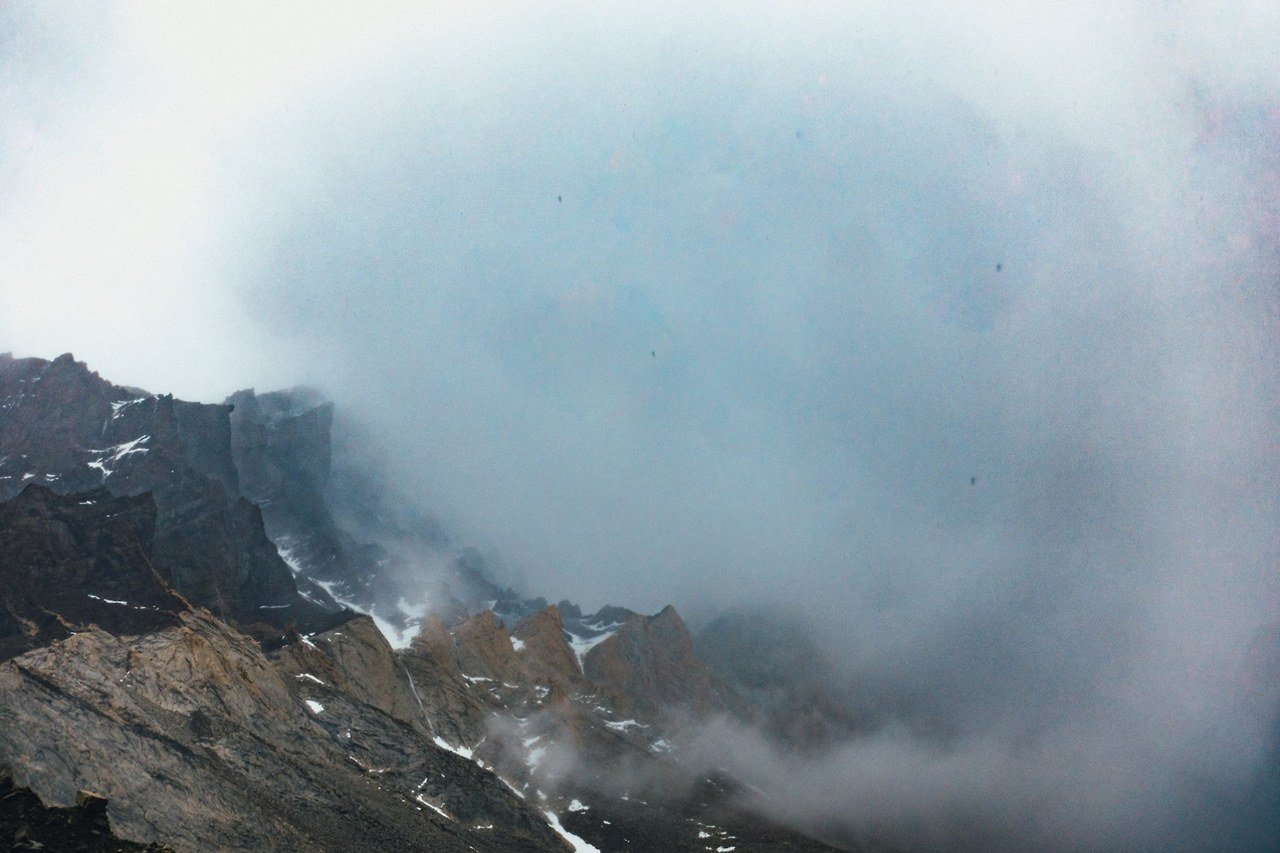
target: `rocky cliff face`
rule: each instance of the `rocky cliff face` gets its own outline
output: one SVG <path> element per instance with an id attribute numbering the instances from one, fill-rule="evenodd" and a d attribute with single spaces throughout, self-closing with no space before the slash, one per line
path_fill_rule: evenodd
<path id="1" fill-rule="evenodd" d="M 26 485 L 36 483 L 63 494 L 101 488 L 120 496 L 151 495 L 156 511 L 152 558 L 166 566 L 175 588 L 188 599 L 263 635 L 291 621 L 315 627 L 333 624 L 336 605 L 299 598 L 290 571 L 266 535 L 259 507 L 238 495 L 238 479 L 231 456 L 229 407 L 189 403 L 110 384 L 68 354 L 53 360 L 0 358 L 0 498 L 12 497 Z"/>
<path id="2" fill-rule="evenodd" d="M 368 567 L 353 566 L 340 532 L 334 523 L 324 496 L 330 469 L 330 434 L 334 406 L 319 399 L 313 391 L 299 390 L 259 395 L 251 390 L 240 391 L 228 398 L 232 456 L 244 496 L 262 509 L 266 531 L 274 543 L 281 543 L 292 567 L 307 566 L 303 582 L 310 594 L 315 594 L 316 581 L 339 585 L 344 598 L 368 607 L 371 603 Z"/>
<path id="3" fill-rule="evenodd" d="M 30 485 L 15 499 L 0 505 L 0 661 L 68 636 L 81 626 L 95 624 L 117 633 L 143 633 L 176 624 L 177 614 L 188 605 L 172 591 L 169 573 L 152 561 L 156 511 L 150 495 L 117 498 L 102 490 L 61 497 L 40 486 Z"/>
<path id="4" fill-rule="evenodd" d="M 674 608 L 669 606 L 654 616 L 632 616 L 617 632 L 594 647 L 584 657 L 584 669 L 587 676 L 613 695 L 628 708 L 649 716 L 676 709 L 702 715 L 727 711 L 744 712 L 745 704 L 696 657 L 688 629 Z"/>
<path id="5" fill-rule="evenodd" d="M 244 496 L 261 506 L 267 534 L 286 558 L 303 593 L 324 600 L 332 599 L 365 613 L 376 614 L 381 621 L 409 635 L 425 615 L 424 601 L 454 621 L 463 620 L 499 595 L 498 590 L 477 570 L 475 553 L 452 547 L 436 523 L 407 503 L 390 497 L 369 472 L 353 469 L 351 462 L 333 471 L 334 405 L 307 388 L 262 394 L 246 389 L 229 397 L 232 453 Z M 422 565 L 432 565 L 432 572 L 421 571 Z"/>
<path id="6" fill-rule="evenodd" d="M 563 620 L 557 607 L 553 605 L 524 619 L 512 631 L 512 645 L 518 644 L 517 652 L 524 678 L 531 681 L 543 681 L 569 687 L 581 685 L 584 681 L 580 663 L 568 644 Z"/>

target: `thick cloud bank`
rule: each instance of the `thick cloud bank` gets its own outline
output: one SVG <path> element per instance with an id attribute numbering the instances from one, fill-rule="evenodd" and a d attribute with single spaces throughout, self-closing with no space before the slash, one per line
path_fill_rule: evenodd
<path id="1" fill-rule="evenodd" d="M 1195 4 L 1074 4 L 1051 13 L 1023 6 L 776 4 L 656 8 L 551 3 L 537 13 L 493 5 L 230 8 L 199 15 L 128 3 L 89 15 L 12 5 L 0 18 L 0 348 L 48 356 L 70 349 L 115 380 L 214 399 L 241 385 L 314 383 L 359 412 L 392 460 L 392 475 L 461 538 L 497 555 L 537 593 L 653 610 L 781 601 L 809 611 L 866 703 L 888 713 L 886 726 L 819 763 L 798 763 L 730 731 L 707 732 L 708 747 L 733 737 L 741 771 L 786 781 L 785 810 L 813 825 L 860 825 L 906 843 L 1079 849 L 1262 848 L 1273 842 L 1280 670 L 1276 339 L 1280 238 L 1280 18 L 1271 3 L 1201 13 Z"/>

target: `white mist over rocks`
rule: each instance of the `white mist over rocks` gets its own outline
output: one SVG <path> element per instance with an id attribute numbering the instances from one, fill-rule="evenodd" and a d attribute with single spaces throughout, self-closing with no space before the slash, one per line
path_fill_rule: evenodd
<path id="1" fill-rule="evenodd" d="M 223 5 L 200 15 L 162 5 L 124 3 L 93 11 L 6 6 L 0 20 L 0 349 L 48 357 L 69 349 L 112 380 L 209 400 L 244 386 L 317 385 L 366 424 L 399 488 L 415 495 L 457 539 L 498 555 L 537 594 L 652 611 L 776 603 L 804 608 L 866 704 L 894 710 L 892 723 L 817 762 L 779 756 L 748 732 L 707 731 L 707 747 L 779 790 L 782 810 L 814 826 L 877 832 L 905 846 L 1091 849 L 1256 849 L 1277 836 L 1273 817 L 1280 673 L 1276 324 L 1280 319 L 1280 12 L 1263 2 L 1207 12 L 1191 4 L 984 5 L 709 4 L 698 9 L 553 3 L 536 12 L 493 4 Z"/>

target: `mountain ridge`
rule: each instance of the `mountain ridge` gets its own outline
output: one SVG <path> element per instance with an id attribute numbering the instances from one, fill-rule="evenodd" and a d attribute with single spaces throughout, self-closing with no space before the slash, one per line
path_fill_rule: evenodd
<path id="1" fill-rule="evenodd" d="M 474 553 L 450 544 L 431 519 L 376 504 L 356 531 L 338 522 L 370 509 L 369 496 L 335 490 L 331 480 L 333 405 L 309 391 L 239 392 L 224 404 L 189 403 L 111 384 L 68 355 L 53 360 L 0 358 L 0 542 L 16 544 L 2 569 L 24 593 L 0 597 L 0 763 L 45 803 L 66 807 L 81 788 L 104 793 L 117 836 L 174 848 L 347 849 L 358 843 L 378 849 L 707 849 L 706 838 L 735 849 L 833 850 L 765 818 L 748 790 L 683 758 L 684 724 L 724 713 L 747 721 L 754 711 L 696 657 L 691 633 L 671 606 L 650 617 L 612 606 L 585 616 L 573 603 L 526 599 L 489 581 Z M 51 582 L 43 586 L 18 578 L 36 568 Z"/>

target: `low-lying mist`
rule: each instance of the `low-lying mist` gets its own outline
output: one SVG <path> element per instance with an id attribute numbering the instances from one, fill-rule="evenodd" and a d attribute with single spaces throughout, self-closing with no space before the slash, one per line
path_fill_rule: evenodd
<path id="1" fill-rule="evenodd" d="M 1179 5 L 1091 4 L 1053 11 L 804 4 L 639 12 L 561 2 L 537 12 L 490 6 L 216 15 L 201 21 L 125 3 L 94 31 L 48 12 L 7 10 L 0 173 L 14 189 L 0 205 L 0 348 L 48 356 L 69 349 L 115 380 L 212 400 L 245 385 L 316 384 L 363 424 L 396 487 L 430 512 L 453 540 L 488 552 L 534 595 L 710 616 L 736 606 L 792 607 L 805 614 L 869 730 L 821 758 L 783 755 L 756 733 L 711 726 L 702 747 L 775 796 L 780 813 L 828 833 L 870 833 L 923 849 L 1262 849 L 1274 844 L 1280 667 L 1276 330 L 1280 274 L 1280 26 L 1265 3 L 1210 16 Z M 47 105 L 75 79 L 77 100 L 63 112 Z"/>

